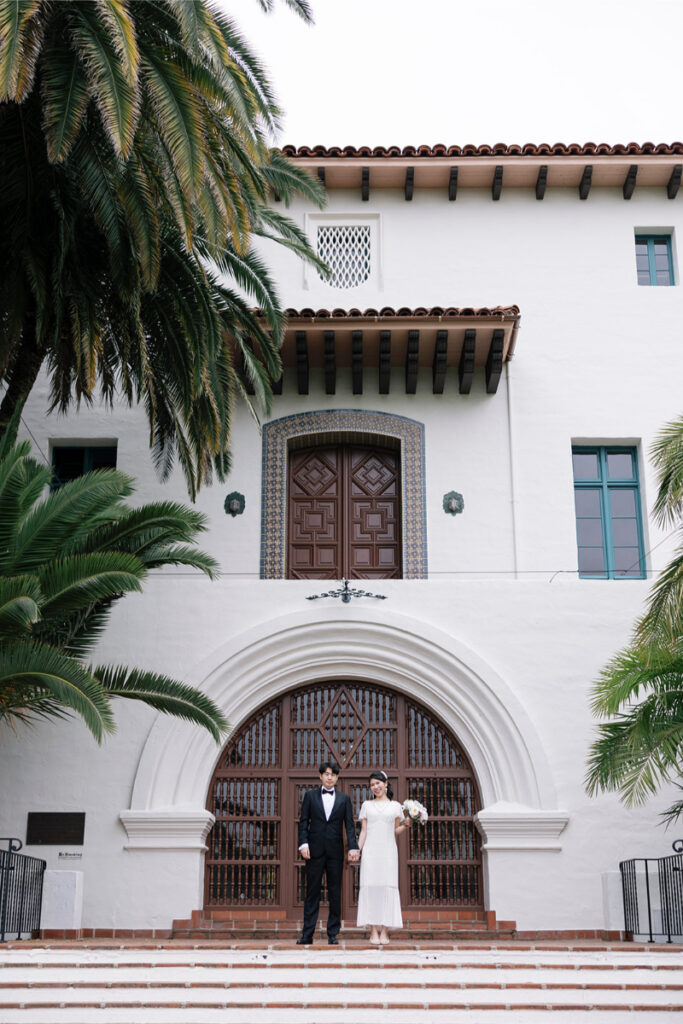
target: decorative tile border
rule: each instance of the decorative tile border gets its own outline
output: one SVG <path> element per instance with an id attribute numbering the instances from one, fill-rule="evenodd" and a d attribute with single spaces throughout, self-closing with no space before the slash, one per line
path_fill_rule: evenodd
<path id="1" fill-rule="evenodd" d="M 359 410 L 321 410 L 282 417 L 263 426 L 261 552 L 260 576 L 265 579 L 283 579 L 286 570 L 287 472 L 287 457 L 290 449 L 307 443 L 343 441 L 351 435 L 354 441 L 371 443 L 378 438 L 392 438 L 399 442 L 401 463 L 402 519 L 402 552 L 403 578 L 427 579 L 427 556 L 424 424 L 406 417 L 380 412 L 367 412 Z"/>

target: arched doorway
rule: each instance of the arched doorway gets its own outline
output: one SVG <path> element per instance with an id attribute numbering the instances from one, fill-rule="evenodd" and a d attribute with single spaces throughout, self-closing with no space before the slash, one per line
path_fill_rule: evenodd
<path id="1" fill-rule="evenodd" d="M 483 907 L 480 842 L 473 818 L 480 808 L 478 789 L 470 763 L 451 732 L 424 706 L 394 690 L 364 682 L 335 680 L 318 683 L 284 694 L 261 709 L 239 729 L 220 756 L 208 793 L 207 807 L 217 818 L 207 841 L 204 905 L 208 908 L 279 908 L 299 918 L 303 899 L 303 863 L 297 855 L 296 829 L 303 793 L 317 782 L 317 765 L 326 758 L 337 759 L 342 768 L 340 787 L 350 795 L 356 817 L 368 794 L 367 776 L 375 766 L 386 769 L 397 799 L 416 798 L 426 805 L 431 815 L 426 826 L 412 829 L 400 855 L 400 883 L 402 904 L 406 910 L 465 908 L 475 910 Z M 348 868 L 344 896 L 344 917 L 354 920 L 358 869 Z"/>

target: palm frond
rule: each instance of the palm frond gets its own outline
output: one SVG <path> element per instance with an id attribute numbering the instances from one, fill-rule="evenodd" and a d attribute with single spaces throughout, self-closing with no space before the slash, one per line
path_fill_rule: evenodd
<path id="1" fill-rule="evenodd" d="M 7 572 L 16 536 L 28 512 L 41 497 L 51 478 L 51 470 L 38 464 L 30 456 L 30 442 L 22 442 L 4 448 L 0 456 L 0 572 Z"/>
<path id="2" fill-rule="evenodd" d="M 271 190 L 278 194 L 287 206 L 297 196 L 315 204 L 319 209 L 325 208 L 327 201 L 327 194 L 324 186 L 320 180 L 312 175 L 308 170 L 293 163 L 277 149 L 270 149 L 269 158 L 262 168 L 262 173 Z"/>
<path id="3" fill-rule="evenodd" d="M 55 164 L 66 159 L 82 127 L 90 97 L 88 85 L 81 66 L 74 53 L 65 45 L 60 53 L 56 47 L 52 47 L 51 60 L 47 63 L 41 79 L 41 89 L 44 113 L 44 125 L 47 142 L 48 159 Z"/>
<path id="4" fill-rule="evenodd" d="M 139 66 L 139 51 L 136 38 L 135 25 L 126 0 L 96 0 L 96 5 L 104 26 L 109 32 L 109 37 L 123 72 L 125 78 L 134 89 L 137 85 Z"/>
<path id="5" fill-rule="evenodd" d="M 69 5 L 69 27 L 72 40 L 79 53 L 91 94 L 99 112 L 108 136 L 117 155 L 125 160 L 130 155 L 138 119 L 140 98 L 136 85 L 137 75 L 137 65 L 129 60 L 130 53 L 120 32 L 113 34 L 111 30 L 113 18 L 98 19 L 96 10 L 88 4 L 77 3 Z M 123 61 L 114 46 L 122 46 L 126 57 Z"/>
<path id="6" fill-rule="evenodd" d="M 145 566 L 134 555 L 121 552 L 110 551 L 51 560 L 37 571 L 43 598 L 41 609 L 43 616 L 61 619 L 76 611 L 80 611 L 111 597 L 142 590 L 141 583 L 146 574 Z"/>
<path id="7" fill-rule="evenodd" d="M 76 712 L 83 720 L 97 741 L 101 742 L 105 734 L 113 732 L 114 726 L 109 701 L 98 681 L 76 660 L 45 644 L 30 641 L 22 643 L 5 643 L 0 646 L 0 694 L 10 687 L 33 689 L 38 689 L 49 694 L 63 706 Z"/>
<path id="8" fill-rule="evenodd" d="M 175 545 L 149 543 L 142 553 L 142 559 L 147 569 L 158 569 L 168 565 L 179 566 L 186 566 L 201 571 L 211 579 L 214 580 L 220 577 L 220 565 L 213 557 L 192 547 L 186 545 L 174 544 Z"/>
<path id="9" fill-rule="evenodd" d="M 42 597 L 38 580 L 35 576 L 20 576 L 11 578 L 0 578 L 0 637 L 21 635 L 28 632 L 32 624 L 40 618 L 40 603 Z"/>
<path id="10" fill-rule="evenodd" d="M 285 4 L 296 13 L 307 23 L 313 23 L 313 13 L 309 3 L 305 0 L 284 0 Z M 274 6 L 274 0 L 258 0 L 258 2 L 264 12 L 270 13 Z"/>
<path id="11" fill-rule="evenodd" d="M 142 70 L 146 93 L 157 118 L 157 128 L 170 156 L 175 173 L 185 194 L 193 197 L 201 182 L 202 166 L 202 155 L 198 143 L 201 136 L 200 125 L 200 110 L 193 92 L 189 89 L 181 67 L 175 62 L 168 59 L 168 54 L 154 53 L 147 49 Z"/>
<path id="12" fill-rule="evenodd" d="M 0 102 L 11 100 L 20 103 L 25 100 L 32 87 L 35 75 L 38 56 L 42 42 L 44 24 L 38 16 L 44 0 L 0 0 Z"/>
<path id="13" fill-rule="evenodd" d="M 166 676 L 142 670 L 102 666 L 92 669 L 93 676 L 98 679 L 107 696 L 138 700 L 163 713 L 170 714 L 206 728 L 218 743 L 228 727 L 228 722 L 218 706 L 207 696 L 195 688 Z"/>
<path id="14" fill-rule="evenodd" d="M 667 424 L 660 432 L 650 448 L 650 456 L 659 478 L 659 490 L 653 509 L 654 516 L 662 526 L 680 521 L 683 516 L 683 415 Z"/>
<path id="15" fill-rule="evenodd" d="M 68 550 L 69 540 L 74 542 L 105 517 L 110 517 L 112 507 L 132 492 L 132 480 L 118 470 L 102 469 L 70 481 L 32 509 L 25 518 L 6 555 L 5 572 L 12 575 L 40 568 L 44 563 Z"/>
<path id="16" fill-rule="evenodd" d="M 651 641 L 656 644 L 670 638 L 674 641 L 680 635 L 681 621 L 681 610 L 683 606 L 683 544 L 681 544 L 670 562 L 658 577 L 650 593 L 646 612 L 636 625 L 635 634 L 640 641 Z"/>

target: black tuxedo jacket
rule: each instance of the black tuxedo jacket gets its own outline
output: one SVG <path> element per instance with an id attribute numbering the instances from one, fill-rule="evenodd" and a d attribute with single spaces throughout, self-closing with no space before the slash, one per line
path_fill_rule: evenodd
<path id="1" fill-rule="evenodd" d="M 326 820 L 320 787 L 306 791 L 303 799 L 298 829 L 298 847 L 308 843 L 311 857 L 319 857 L 325 855 L 337 855 L 343 859 L 344 851 L 344 830 L 346 835 L 348 849 L 358 849 L 354 825 L 352 806 L 348 796 L 336 789 L 335 800 L 330 817 Z"/>

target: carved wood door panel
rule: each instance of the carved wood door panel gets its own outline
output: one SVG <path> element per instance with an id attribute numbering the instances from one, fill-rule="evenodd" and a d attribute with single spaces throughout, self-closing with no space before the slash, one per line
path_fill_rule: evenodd
<path id="1" fill-rule="evenodd" d="M 289 458 L 288 578 L 301 579 L 376 579 L 399 578 L 401 574 L 400 484 L 399 454 L 387 449 L 340 445 L 292 451 Z"/>
<path id="2" fill-rule="evenodd" d="M 285 910 L 290 917 L 301 917 L 303 904 L 303 863 L 297 852 L 297 823 L 304 791 L 317 783 L 319 762 L 334 759 L 341 765 L 340 788 L 350 796 L 356 821 L 363 800 L 370 798 L 368 775 L 377 766 L 387 771 L 396 799 L 416 798 L 427 807 L 431 818 L 425 827 L 413 827 L 399 842 L 399 883 L 403 909 L 477 909 L 483 906 L 480 841 L 473 819 L 480 807 L 478 789 L 470 764 L 456 740 L 426 707 L 399 693 L 363 682 L 337 680 L 315 684 L 284 695 L 258 712 L 236 734 L 222 753 L 209 789 L 207 807 L 217 818 L 209 838 L 205 872 L 205 906 L 226 908 L 273 907 Z M 358 870 L 349 866 L 344 871 L 343 914 L 346 921 L 355 922 Z"/>

